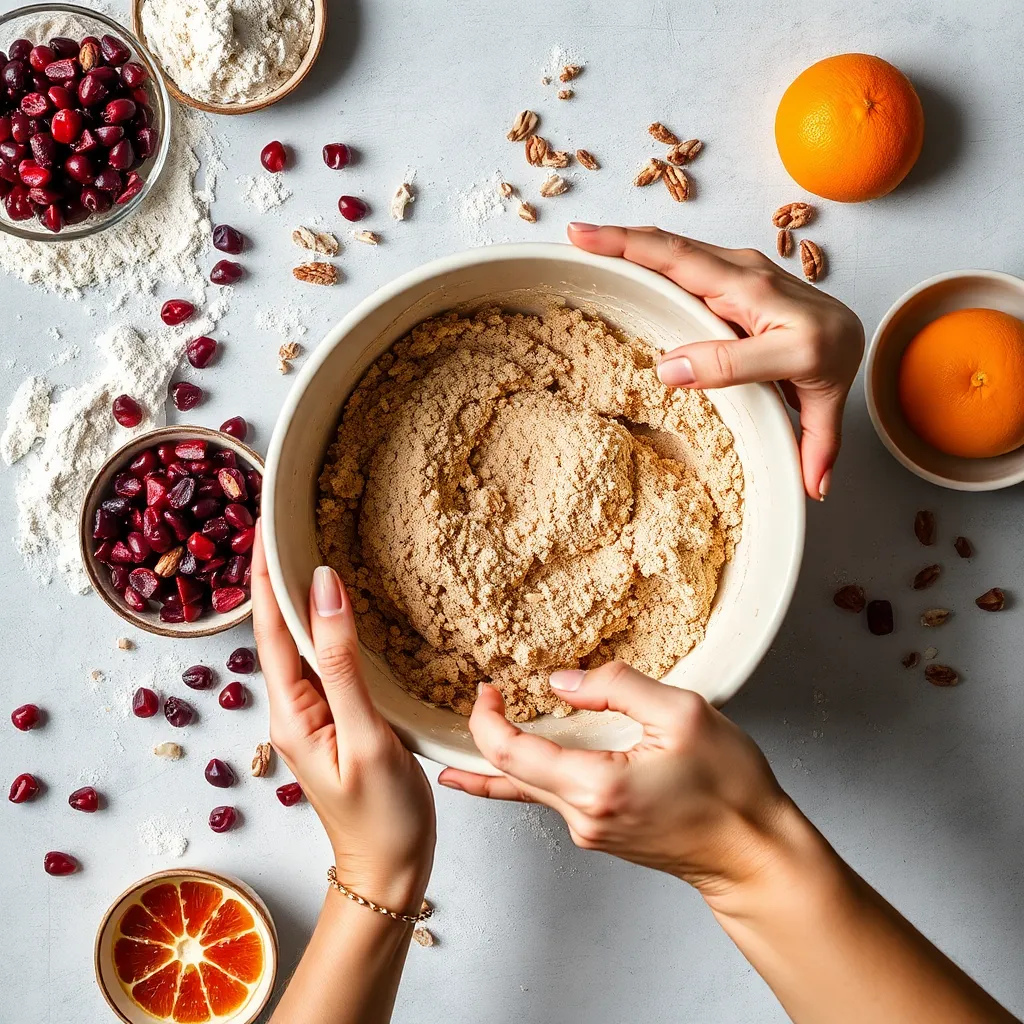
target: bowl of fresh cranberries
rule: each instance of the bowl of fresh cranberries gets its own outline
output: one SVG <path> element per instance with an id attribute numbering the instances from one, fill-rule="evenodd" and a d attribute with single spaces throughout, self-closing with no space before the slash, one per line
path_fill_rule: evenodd
<path id="1" fill-rule="evenodd" d="M 169 139 L 169 97 L 151 54 L 129 30 L 99 12 L 68 4 L 23 6 L 0 17 L 0 229 L 25 240 L 68 241 L 92 235 L 124 220 L 138 208 L 157 181 L 166 161 Z"/>
<path id="2" fill-rule="evenodd" d="M 115 612 L 130 623 L 157 635 L 197 637 L 215 634 L 239 624 L 251 615 L 250 566 L 262 486 L 263 462 L 258 454 L 229 434 L 196 426 L 168 426 L 141 434 L 111 455 L 89 486 L 80 515 L 80 545 L 85 568 L 94 589 Z"/>

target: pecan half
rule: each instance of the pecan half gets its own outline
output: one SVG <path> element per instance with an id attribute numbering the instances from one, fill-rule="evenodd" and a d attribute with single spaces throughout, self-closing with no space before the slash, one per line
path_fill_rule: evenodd
<path id="1" fill-rule="evenodd" d="M 930 546 L 934 544 L 936 539 L 936 520 L 934 514 L 928 510 L 921 510 L 916 513 L 914 525 L 914 531 L 916 536 L 920 543 L 926 546 Z"/>
<path id="2" fill-rule="evenodd" d="M 269 742 L 262 742 L 257 745 L 255 754 L 252 760 L 251 767 L 251 773 L 253 777 L 261 778 L 266 776 L 269 770 L 271 755 L 271 746 Z"/>
<path id="3" fill-rule="evenodd" d="M 920 662 L 920 654 L 916 651 L 912 651 L 905 655 L 901 662 L 904 668 L 910 669 L 916 667 Z"/>
<path id="4" fill-rule="evenodd" d="M 792 254 L 793 246 L 793 237 L 791 232 L 787 227 L 779 230 L 777 234 L 776 245 L 777 251 L 780 257 L 787 258 Z"/>
<path id="5" fill-rule="evenodd" d="M 672 146 L 665 158 L 670 163 L 679 166 L 687 164 L 696 158 L 703 149 L 703 142 L 697 139 L 691 139 Z"/>
<path id="6" fill-rule="evenodd" d="M 565 65 L 559 75 L 559 81 L 566 82 L 573 80 L 580 74 L 583 69 L 581 65 Z"/>
<path id="7" fill-rule="evenodd" d="M 507 134 L 507 139 L 512 142 L 518 142 L 522 141 L 533 134 L 538 122 L 538 118 L 537 114 L 530 110 L 523 110 L 516 117 L 511 129 Z"/>
<path id="8" fill-rule="evenodd" d="M 528 202 L 522 201 L 519 206 L 518 212 L 518 216 L 522 219 L 530 223 L 535 223 L 537 220 L 537 215 L 536 208 Z"/>
<path id="9" fill-rule="evenodd" d="M 680 141 L 676 135 L 663 124 L 659 122 L 654 122 L 648 126 L 648 133 L 657 141 L 672 146 L 678 145 Z"/>
<path id="10" fill-rule="evenodd" d="M 894 626 L 893 608 L 890 602 L 886 600 L 872 600 L 867 605 L 867 619 L 870 632 L 875 635 L 887 635 L 893 632 Z"/>
<path id="11" fill-rule="evenodd" d="M 815 242 L 805 239 L 800 241 L 799 247 L 802 271 L 806 280 L 811 283 L 815 283 L 824 276 L 825 265 L 824 256 L 820 248 Z"/>
<path id="12" fill-rule="evenodd" d="M 528 163 L 534 166 L 541 166 L 549 148 L 548 144 L 544 138 L 536 135 L 531 135 L 526 139 L 525 148 L 525 153 Z"/>
<path id="13" fill-rule="evenodd" d="M 153 569 L 155 574 L 165 578 L 173 576 L 176 572 L 185 550 L 183 546 L 177 546 L 161 556 L 156 563 Z"/>
<path id="14" fill-rule="evenodd" d="M 570 187 L 569 182 L 557 174 L 552 174 L 542 183 L 539 189 L 541 196 L 546 197 L 554 197 L 565 193 Z"/>
<path id="15" fill-rule="evenodd" d="M 600 168 L 600 165 L 596 158 L 586 149 L 576 149 L 576 158 L 583 167 L 589 170 L 596 170 Z"/>
<path id="16" fill-rule="evenodd" d="M 833 601 L 836 606 L 844 610 L 859 613 L 864 610 L 866 603 L 866 597 L 864 589 L 858 585 L 851 584 L 842 587 L 833 594 Z"/>
<path id="17" fill-rule="evenodd" d="M 954 547 L 958 555 L 962 558 L 966 559 L 972 557 L 973 551 L 971 543 L 964 536 L 958 536 L 954 542 Z"/>
<path id="18" fill-rule="evenodd" d="M 926 567 L 919 571 L 915 576 L 913 582 L 913 589 L 918 590 L 926 589 L 932 586 L 939 578 L 941 574 L 941 568 L 937 563 Z"/>
<path id="19" fill-rule="evenodd" d="M 684 202 L 690 198 L 690 182 L 683 168 L 672 165 L 665 165 L 663 173 L 663 179 L 670 194 L 676 202 Z"/>
<path id="20" fill-rule="evenodd" d="M 772 216 L 772 222 L 775 227 L 797 229 L 803 227 L 811 221 L 815 212 L 813 207 L 805 202 L 794 202 L 779 207 Z"/>
<path id="21" fill-rule="evenodd" d="M 921 617 L 921 625 L 927 627 L 935 627 L 940 626 L 948 620 L 951 614 L 950 609 L 934 608 L 925 611 Z"/>
<path id="22" fill-rule="evenodd" d="M 642 167 L 634 179 L 633 185 L 640 187 L 648 186 L 661 178 L 664 173 L 666 165 L 660 160 L 652 158 Z"/>
<path id="23" fill-rule="evenodd" d="M 1005 595 L 1004 591 L 995 586 L 976 599 L 975 603 L 980 609 L 991 612 L 996 612 L 1002 610 L 1005 604 Z"/>
<path id="24" fill-rule="evenodd" d="M 938 664 L 930 664 L 925 667 L 925 677 L 932 685 L 943 687 L 949 687 L 957 685 L 959 678 L 956 672 L 950 667 Z"/>
<path id="25" fill-rule="evenodd" d="M 323 262 L 311 262 L 295 267 L 292 272 L 296 279 L 303 282 L 319 285 L 332 285 L 337 283 L 338 279 L 337 269 L 331 264 Z"/>

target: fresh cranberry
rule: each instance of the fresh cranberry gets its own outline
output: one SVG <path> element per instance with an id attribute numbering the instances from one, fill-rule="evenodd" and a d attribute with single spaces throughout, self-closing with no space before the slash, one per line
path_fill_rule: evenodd
<path id="1" fill-rule="evenodd" d="M 254 671 L 256 662 L 254 653 L 251 649 L 242 647 L 237 649 L 231 653 L 226 662 L 226 666 L 230 672 L 241 674 L 249 674 Z"/>
<path id="2" fill-rule="evenodd" d="M 92 129 L 98 141 L 108 149 L 124 138 L 124 128 L 120 125 L 100 125 Z"/>
<path id="3" fill-rule="evenodd" d="M 41 715 L 39 707 L 33 704 L 25 704 L 15 709 L 11 715 L 11 720 L 14 726 L 20 731 L 28 731 L 37 727 L 41 721 Z"/>
<path id="4" fill-rule="evenodd" d="M 7 798 L 13 804 L 23 804 L 27 800 L 31 800 L 39 791 L 39 780 L 33 775 L 29 775 L 27 771 L 24 775 L 19 775 L 11 784 L 11 791 L 7 794 Z"/>
<path id="5" fill-rule="evenodd" d="M 195 310 L 194 304 L 185 299 L 169 299 L 162 305 L 160 315 L 164 323 L 170 326 L 176 326 L 191 318 Z"/>
<path id="6" fill-rule="evenodd" d="M 117 67 L 126 63 L 131 55 L 130 50 L 124 42 L 109 34 L 101 36 L 100 47 L 103 57 L 108 64 Z"/>
<path id="7" fill-rule="evenodd" d="M 71 38 L 63 37 L 54 37 L 49 41 L 49 45 L 58 59 L 63 59 L 74 58 L 78 56 L 80 51 L 80 43 Z"/>
<path id="8" fill-rule="evenodd" d="M 294 805 L 301 801 L 304 794 L 302 788 L 296 781 L 277 788 L 276 793 L 278 799 L 284 806 L 289 807 Z"/>
<path id="9" fill-rule="evenodd" d="M 21 111 L 30 118 L 41 118 L 50 111 L 51 105 L 47 96 L 41 92 L 33 92 L 25 94 L 21 99 L 19 106 Z"/>
<path id="10" fill-rule="evenodd" d="M 56 143 L 70 144 L 79 138 L 84 126 L 82 115 L 76 109 L 58 109 L 51 119 L 50 130 Z"/>
<path id="11" fill-rule="evenodd" d="M 122 81 L 130 88 L 136 88 L 142 85 L 149 77 L 148 71 L 140 64 L 136 62 L 128 62 L 122 67 L 121 74 Z"/>
<path id="12" fill-rule="evenodd" d="M 195 665 L 183 671 L 182 676 L 183 683 L 193 689 L 202 690 L 208 689 L 213 685 L 214 679 L 211 669 L 204 665 Z"/>
<path id="13" fill-rule="evenodd" d="M 55 204 L 51 204 L 44 211 L 40 219 L 43 226 L 53 233 L 59 232 L 64 227 L 64 216 L 60 207 Z"/>
<path id="14" fill-rule="evenodd" d="M 228 710 L 235 710 L 244 707 L 246 703 L 246 692 L 241 682 L 235 681 L 225 686 L 219 695 L 218 700 L 221 707 Z"/>
<path id="15" fill-rule="evenodd" d="M 94 183 L 97 189 L 109 194 L 119 194 L 123 189 L 123 179 L 119 172 L 111 168 L 107 168 L 97 173 Z"/>
<path id="16" fill-rule="evenodd" d="M 207 519 L 201 529 L 201 534 L 216 543 L 220 543 L 228 539 L 231 533 L 231 528 L 227 521 L 223 516 Z"/>
<path id="17" fill-rule="evenodd" d="M 287 155 L 284 146 L 278 141 L 272 141 L 265 146 L 261 152 L 260 160 L 263 166 L 267 171 L 274 173 L 278 173 L 284 170 L 287 160 Z"/>
<path id="18" fill-rule="evenodd" d="M 201 561 L 205 561 L 214 557 L 216 550 L 216 546 L 214 542 L 200 532 L 196 531 L 188 538 L 187 545 L 188 549 Z"/>
<path id="19" fill-rule="evenodd" d="M 102 81 L 99 75 L 94 71 L 85 75 L 78 84 L 77 91 L 79 102 L 87 108 L 96 107 L 108 97 L 109 91 Z"/>
<path id="20" fill-rule="evenodd" d="M 229 503 L 224 510 L 224 517 L 232 527 L 238 530 L 243 530 L 252 527 L 255 523 L 252 515 L 244 505 L 237 503 Z"/>
<path id="21" fill-rule="evenodd" d="M 46 186 L 50 182 L 52 175 L 50 170 L 40 166 L 33 160 L 25 159 L 19 167 L 19 175 L 23 183 L 30 188 Z"/>
<path id="22" fill-rule="evenodd" d="M 125 205 L 137 196 L 143 189 L 145 185 L 145 180 L 134 171 L 128 174 L 123 191 L 117 197 L 115 201 L 117 205 Z"/>
<path id="23" fill-rule="evenodd" d="M 206 367 L 210 363 L 217 351 L 217 342 L 212 338 L 205 336 L 200 336 L 190 341 L 186 348 L 186 354 L 189 362 L 193 367 L 201 369 Z"/>
<path id="24" fill-rule="evenodd" d="M 80 201 L 88 213 L 103 213 L 109 210 L 113 204 L 110 195 L 91 186 L 83 187 L 80 197 Z"/>
<path id="25" fill-rule="evenodd" d="M 34 208 L 29 196 L 29 190 L 21 185 L 14 185 L 4 199 L 4 208 L 12 221 L 21 221 L 29 219 L 34 215 Z"/>
<path id="26" fill-rule="evenodd" d="M 56 59 L 54 51 L 48 46 L 44 44 L 40 44 L 33 47 L 29 54 L 29 62 L 31 66 L 35 71 L 40 72 L 44 71 L 47 65 L 51 63 Z"/>
<path id="27" fill-rule="evenodd" d="M 244 275 L 244 270 L 242 266 L 236 262 L 225 260 L 220 260 L 213 267 L 210 274 L 210 279 L 212 283 L 220 285 L 230 285 L 235 283 Z"/>
<path id="28" fill-rule="evenodd" d="M 243 234 L 227 224 L 216 226 L 213 230 L 213 244 L 216 249 L 231 254 L 239 254 L 244 247 L 245 241 Z"/>
<path id="29" fill-rule="evenodd" d="M 155 716 L 159 708 L 159 698 L 153 690 L 141 686 L 134 695 L 132 705 L 132 713 L 139 718 L 149 718 Z"/>
<path id="30" fill-rule="evenodd" d="M 33 43 L 27 39 L 23 38 L 18 38 L 9 45 L 8 50 L 10 60 L 27 60 L 32 48 Z"/>
<path id="31" fill-rule="evenodd" d="M 228 764 L 217 758 L 213 758 L 208 763 L 205 769 L 205 779 L 213 786 L 219 788 L 228 788 L 235 784 L 236 779 L 233 771 Z"/>
<path id="32" fill-rule="evenodd" d="M 208 445 L 206 441 L 202 439 L 190 439 L 185 441 L 177 443 L 174 449 L 176 459 L 189 461 L 205 460 L 208 450 Z"/>
<path id="33" fill-rule="evenodd" d="M 92 786 L 87 786 L 74 791 L 69 798 L 69 804 L 73 809 L 88 813 L 93 813 L 99 808 L 99 799 L 97 791 Z"/>
<path id="34" fill-rule="evenodd" d="M 138 159 L 145 160 L 149 158 L 156 152 L 159 135 L 156 129 L 148 127 L 140 129 L 136 134 L 134 146 Z"/>
<path id="35" fill-rule="evenodd" d="M 255 529 L 251 527 L 238 533 L 230 540 L 230 546 L 233 552 L 237 554 L 244 554 L 252 549 L 255 539 Z"/>
<path id="36" fill-rule="evenodd" d="M 161 579 L 149 568 L 141 567 L 130 571 L 129 582 L 132 588 L 145 598 L 153 598 L 160 586 Z"/>
<path id="37" fill-rule="evenodd" d="M 79 866 L 77 861 L 71 856 L 59 851 L 52 851 L 45 854 L 44 861 L 44 871 L 51 876 L 62 876 L 71 874 L 77 871 Z"/>
<path id="38" fill-rule="evenodd" d="M 237 813 L 235 807 L 223 805 L 214 808 L 211 812 L 209 818 L 209 825 L 212 830 L 217 833 L 223 833 L 232 829 L 235 825 L 237 821 Z"/>
<path id="39" fill-rule="evenodd" d="M 342 143 L 332 143 L 324 146 L 322 153 L 324 162 L 329 168 L 338 170 L 344 168 L 349 164 L 351 157 L 351 152 L 349 147 Z"/>
<path id="40" fill-rule="evenodd" d="M 172 386 L 172 399 L 175 406 L 179 411 L 188 411 L 195 407 L 203 399 L 203 392 L 201 388 L 189 382 L 179 381 Z"/>
<path id="41" fill-rule="evenodd" d="M 109 166 L 118 171 L 127 171 L 133 164 L 135 160 L 135 153 L 130 141 L 123 139 L 109 149 L 107 156 Z"/>
<path id="42" fill-rule="evenodd" d="M 180 728 L 187 726 L 192 722 L 194 715 L 193 707 L 183 700 L 173 696 L 166 699 L 164 705 L 165 718 L 173 727 Z"/>
<path id="43" fill-rule="evenodd" d="M 69 58 L 57 59 L 46 66 L 44 73 L 46 79 L 51 82 L 69 82 L 75 80 L 78 74 L 78 67 L 75 61 Z"/>
<path id="44" fill-rule="evenodd" d="M 221 432 L 233 437 L 240 441 L 244 441 L 248 432 L 248 425 L 245 419 L 240 416 L 235 416 L 224 422 L 220 427 Z"/>
<path id="45" fill-rule="evenodd" d="M 64 170 L 71 179 L 83 185 L 91 185 L 95 179 L 95 173 L 91 162 L 85 154 L 77 153 L 68 157 L 64 164 Z"/>
<path id="46" fill-rule="evenodd" d="M 112 409 L 115 420 L 122 426 L 126 428 L 133 428 L 139 425 L 143 418 L 143 411 L 137 402 L 128 395 L 121 395 L 114 399 Z"/>
<path id="47" fill-rule="evenodd" d="M 142 595 L 129 586 L 125 590 L 122 596 L 125 603 L 132 610 L 138 612 L 146 612 L 149 608 L 149 603 Z"/>
<path id="48" fill-rule="evenodd" d="M 125 541 L 127 545 L 132 552 L 135 562 L 140 563 L 144 562 L 150 554 L 152 549 L 148 541 L 142 532 L 136 530 L 128 533 Z"/>
<path id="49" fill-rule="evenodd" d="M 4 67 L 2 73 L 2 81 L 12 96 L 24 89 L 29 77 L 29 70 L 26 64 L 21 60 L 12 58 Z"/>
<path id="50" fill-rule="evenodd" d="M 368 214 L 368 207 L 366 203 L 357 197 L 345 195 L 340 197 L 338 204 L 339 210 L 343 217 L 349 221 L 354 222 L 361 220 Z"/>

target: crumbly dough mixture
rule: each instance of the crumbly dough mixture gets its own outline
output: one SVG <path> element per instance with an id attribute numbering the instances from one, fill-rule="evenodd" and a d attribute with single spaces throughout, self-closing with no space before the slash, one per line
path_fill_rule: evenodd
<path id="1" fill-rule="evenodd" d="M 656 377 L 654 350 L 641 339 L 623 338 L 600 320 L 559 305 L 538 318 L 490 308 L 468 317 L 452 314 L 424 321 L 374 363 L 351 395 L 319 480 L 318 524 L 321 552 L 351 590 L 362 643 L 385 658 L 408 691 L 421 700 L 469 715 L 481 680 L 499 685 L 513 721 L 570 711 L 546 683 L 551 671 L 624 659 L 649 675 L 660 676 L 702 639 L 723 564 L 731 555 L 742 525 L 742 469 L 730 433 L 703 392 L 666 389 Z"/>

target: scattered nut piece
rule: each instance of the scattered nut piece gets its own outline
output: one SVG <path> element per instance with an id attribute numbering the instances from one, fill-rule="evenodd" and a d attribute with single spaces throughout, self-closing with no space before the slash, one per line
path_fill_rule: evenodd
<path id="1" fill-rule="evenodd" d="M 536 135 L 531 135 L 526 139 L 525 148 L 525 155 L 529 164 L 533 166 L 541 166 L 548 151 L 548 144 L 544 138 Z"/>
<path id="2" fill-rule="evenodd" d="M 916 513 L 914 525 L 914 531 L 916 536 L 920 543 L 926 546 L 930 546 L 935 543 L 936 535 L 936 520 L 934 514 L 928 510 L 921 510 Z"/>
<path id="3" fill-rule="evenodd" d="M 903 657 L 902 662 L 903 667 L 909 669 L 916 667 L 920 662 L 920 654 L 914 650 Z"/>
<path id="4" fill-rule="evenodd" d="M 570 185 L 565 179 L 556 174 L 552 174 L 542 183 L 539 189 L 541 196 L 546 197 L 552 197 L 563 194 L 569 189 Z"/>
<path id="5" fill-rule="evenodd" d="M 778 231 L 777 235 L 776 246 L 779 256 L 783 258 L 790 258 L 793 248 L 793 236 L 789 229 L 783 228 Z"/>
<path id="6" fill-rule="evenodd" d="M 571 89 L 565 89 L 559 90 L 557 94 L 557 98 L 561 100 L 566 100 L 571 99 L 575 95 L 574 90 L 570 88 Z"/>
<path id="7" fill-rule="evenodd" d="M 659 122 L 654 122 L 648 126 L 648 133 L 657 141 L 672 146 L 678 145 L 680 141 L 676 135 L 663 124 Z"/>
<path id="8" fill-rule="evenodd" d="M 262 742 L 257 745 L 255 754 L 251 763 L 251 773 L 253 777 L 261 778 L 266 776 L 269 770 L 271 755 L 271 746 L 269 742 Z"/>
<path id="9" fill-rule="evenodd" d="M 498 190 L 502 198 L 509 199 L 514 195 L 515 191 L 514 187 L 509 183 L 505 181 L 501 181 L 498 186 Z"/>
<path id="10" fill-rule="evenodd" d="M 941 574 L 941 568 L 937 563 L 926 567 L 918 572 L 914 578 L 913 583 L 913 589 L 918 590 L 926 589 L 932 586 L 938 579 Z"/>
<path id="11" fill-rule="evenodd" d="M 670 194 L 676 202 L 684 202 L 690 198 L 690 181 L 683 169 L 673 165 L 665 165 L 663 173 L 663 179 Z"/>
<path id="12" fill-rule="evenodd" d="M 433 908 L 429 901 L 423 898 L 421 905 L 420 912 L 421 915 L 428 915 L 428 916 L 433 914 Z"/>
<path id="13" fill-rule="evenodd" d="M 697 139 L 692 139 L 679 143 L 673 146 L 666 155 L 666 160 L 670 163 L 679 166 L 689 163 L 699 155 L 703 148 L 703 142 Z"/>
<path id="14" fill-rule="evenodd" d="M 586 149 L 576 149 L 576 158 L 581 165 L 586 169 L 591 170 L 596 170 L 600 168 L 600 165 L 596 158 Z"/>
<path id="15" fill-rule="evenodd" d="M 802 270 L 806 280 L 811 283 L 815 283 L 824 276 L 825 265 L 823 253 L 817 243 L 806 239 L 800 241 L 799 246 Z"/>
<path id="16" fill-rule="evenodd" d="M 921 617 L 921 625 L 927 627 L 935 627 L 940 626 L 946 622 L 949 618 L 951 613 L 949 609 L 934 608 L 925 611 Z"/>
<path id="17" fill-rule="evenodd" d="M 319 253 L 332 256 L 337 255 L 340 250 L 340 246 L 336 237 L 328 232 L 317 232 L 303 226 L 300 226 L 292 231 L 292 240 L 298 246 Z"/>
<path id="18" fill-rule="evenodd" d="M 866 597 L 864 589 L 858 585 L 853 584 L 841 587 L 833 596 L 833 601 L 836 606 L 844 610 L 859 613 L 864 610 L 866 603 Z"/>
<path id="19" fill-rule="evenodd" d="M 390 202 L 389 209 L 392 219 L 399 221 L 405 220 L 406 207 L 416 199 L 408 183 L 404 182 L 400 184 Z"/>
<path id="20" fill-rule="evenodd" d="M 435 943 L 435 938 L 429 930 L 421 926 L 417 926 L 413 932 L 413 938 L 421 947 L 432 947 Z"/>
<path id="21" fill-rule="evenodd" d="M 990 612 L 996 612 L 1002 610 L 1005 604 L 1005 593 L 1000 588 L 996 587 L 989 590 L 975 600 L 975 604 L 982 610 Z"/>
<path id="22" fill-rule="evenodd" d="M 338 273 L 336 268 L 331 264 L 324 262 L 311 262 L 295 267 L 292 272 L 296 279 L 303 282 L 319 285 L 335 285 L 338 280 Z"/>
<path id="23" fill-rule="evenodd" d="M 925 667 L 925 677 L 932 685 L 943 687 L 949 687 L 957 685 L 959 678 L 956 672 L 951 668 L 947 666 L 936 664 L 931 664 Z"/>
<path id="24" fill-rule="evenodd" d="M 811 221 L 815 212 L 814 207 L 805 202 L 794 202 L 779 207 L 772 216 L 772 224 L 778 228 L 786 228 L 797 229 L 803 227 Z"/>
<path id="25" fill-rule="evenodd" d="M 167 741 L 154 746 L 153 751 L 154 755 L 172 760 L 179 760 L 183 755 L 183 749 L 179 744 Z"/>
<path id="26" fill-rule="evenodd" d="M 104 674 L 101 670 L 97 669 L 93 669 L 90 673 L 90 679 L 96 683 L 104 678 Z"/>
<path id="27" fill-rule="evenodd" d="M 153 570 L 156 575 L 166 578 L 174 575 L 177 571 L 185 550 L 184 546 L 180 545 L 162 555 L 154 565 Z"/>
<path id="28" fill-rule="evenodd" d="M 938 652 L 936 648 L 932 646 L 930 646 L 924 650 L 924 658 L 927 660 L 931 660 L 936 657 Z"/>
<path id="29" fill-rule="evenodd" d="M 352 235 L 354 239 L 363 243 L 375 246 L 379 244 L 380 240 L 379 236 L 375 232 L 368 230 L 361 230 L 359 231 L 353 231 Z"/>
<path id="30" fill-rule="evenodd" d="M 132 641 L 125 637 L 117 638 L 116 644 L 119 650 L 125 651 L 133 649 Z"/>
<path id="31" fill-rule="evenodd" d="M 277 367 L 280 374 L 288 374 L 291 370 L 291 363 L 288 361 L 279 359 Z"/>
<path id="32" fill-rule="evenodd" d="M 954 547 L 958 555 L 962 558 L 966 559 L 972 557 L 973 551 L 971 543 L 964 536 L 958 536 L 954 542 Z"/>
<path id="33" fill-rule="evenodd" d="M 869 630 L 872 634 L 881 636 L 891 634 L 894 628 L 893 608 L 890 602 L 886 600 L 872 600 L 867 605 L 867 617 Z"/>
<path id="34" fill-rule="evenodd" d="M 652 158 L 643 166 L 634 179 L 633 184 L 638 187 L 645 187 L 659 180 L 664 174 L 666 165 L 660 160 Z"/>
<path id="35" fill-rule="evenodd" d="M 293 341 L 284 343 L 280 346 L 278 354 L 279 358 L 283 360 L 293 360 L 300 354 L 301 350 L 300 344 Z"/>
<path id="36" fill-rule="evenodd" d="M 542 159 L 542 166 L 563 169 L 569 165 L 571 157 L 566 151 L 556 151 L 549 148 Z"/>
<path id="37" fill-rule="evenodd" d="M 533 134 L 538 122 L 538 118 L 537 114 L 529 110 L 523 110 L 516 117 L 512 127 L 507 136 L 508 140 L 512 142 L 521 142 L 529 136 Z"/>
<path id="38" fill-rule="evenodd" d="M 544 87 L 550 85 L 552 80 L 551 76 L 547 75 L 543 75 L 541 79 L 541 83 Z"/>
<path id="39" fill-rule="evenodd" d="M 583 70 L 582 66 L 578 65 L 565 65 L 559 75 L 559 81 L 564 83 L 575 79 Z"/>
<path id="40" fill-rule="evenodd" d="M 78 58 L 78 62 L 83 72 L 87 72 L 93 69 L 100 62 L 101 56 L 100 46 L 95 42 L 91 40 L 86 40 L 82 45 L 79 51 Z"/>
<path id="41" fill-rule="evenodd" d="M 522 200 L 519 205 L 518 214 L 520 218 L 530 223 L 535 223 L 537 219 L 537 215 L 535 207 L 531 204 Z"/>

